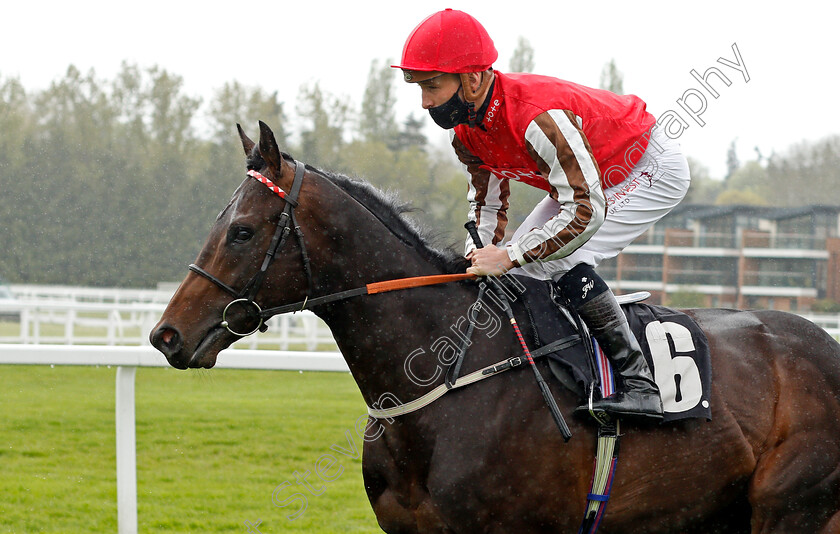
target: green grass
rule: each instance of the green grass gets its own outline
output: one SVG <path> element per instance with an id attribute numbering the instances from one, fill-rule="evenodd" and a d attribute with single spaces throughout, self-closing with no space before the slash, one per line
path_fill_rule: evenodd
<path id="1" fill-rule="evenodd" d="M 366 410 L 352 377 L 344 373 L 220 370 L 186 372 L 160 368 L 138 368 L 136 382 L 138 513 L 140 533 L 185 533 L 248 532 L 247 520 L 265 534 L 277 532 L 380 532 L 365 495 L 361 474 L 361 461 L 340 453 L 338 449 L 361 451 L 361 441 L 355 429 L 355 422 Z M 0 533 L 54 533 L 117 532 L 114 409 L 115 369 L 91 367 L 4 366 L 0 366 Z M 307 498 L 306 510 L 295 520 L 288 519 L 302 503 L 301 494 Z M 317 496 L 296 482 L 308 470 L 307 479 Z M 329 482 L 323 482 L 315 472 L 321 458 L 320 472 Z M 330 456 L 338 461 L 329 467 Z"/>

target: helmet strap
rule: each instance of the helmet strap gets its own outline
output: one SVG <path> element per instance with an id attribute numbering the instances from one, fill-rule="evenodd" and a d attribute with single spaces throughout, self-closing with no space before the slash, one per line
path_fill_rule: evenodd
<path id="1" fill-rule="evenodd" d="M 468 116 L 468 124 L 470 128 L 474 128 L 476 124 L 477 115 L 474 102 L 467 102 Z"/>
<path id="2" fill-rule="evenodd" d="M 471 128 L 475 127 L 477 118 L 476 105 L 478 102 L 487 96 L 488 92 L 494 78 L 491 71 L 489 70 L 480 72 L 481 80 L 479 86 L 476 91 L 472 91 L 469 75 L 471 73 L 461 73 L 459 74 L 462 87 L 464 91 L 464 98 L 467 104 L 469 125 Z"/>

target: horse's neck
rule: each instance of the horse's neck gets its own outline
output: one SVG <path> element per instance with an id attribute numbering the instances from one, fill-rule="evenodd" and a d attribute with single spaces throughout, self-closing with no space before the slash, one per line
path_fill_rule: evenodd
<path id="1" fill-rule="evenodd" d="M 357 297 L 329 307 L 319 313 L 331 329 L 338 345 L 368 405 L 376 404 L 384 395 L 404 402 L 412 400 L 427 392 L 441 381 L 446 368 L 440 361 L 439 355 L 444 351 L 442 344 L 446 344 L 449 355 L 462 340 L 452 328 L 464 327 L 458 317 L 465 317 L 476 297 L 458 283 L 441 286 L 401 290 L 380 294 Z"/>
<path id="2" fill-rule="evenodd" d="M 466 313 L 470 294 L 458 284 L 400 290 L 381 294 L 358 296 L 314 309 L 328 324 L 366 400 L 373 404 L 384 392 L 408 398 L 424 390 L 405 372 L 405 361 L 419 349 L 428 357 L 414 359 L 418 373 L 434 373 L 436 366 L 430 353 L 429 345 L 435 338 L 448 332 L 453 315 Z M 443 274 L 443 270 L 414 237 L 400 232 L 406 230 L 384 215 L 374 213 L 374 207 L 360 208 L 361 202 L 350 202 L 343 193 L 331 197 L 325 195 L 325 210 L 337 218 L 319 235 L 313 232 L 313 238 L 321 245 L 312 249 L 313 285 L 316 296 L 358 288 L 370 283 L 419 276 Z"/>

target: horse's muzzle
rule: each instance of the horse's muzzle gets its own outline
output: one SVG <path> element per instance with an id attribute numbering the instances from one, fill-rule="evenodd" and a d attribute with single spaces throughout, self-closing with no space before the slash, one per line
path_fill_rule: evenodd
<path id="1" fill-rule="evenodd" d="M 151 332 L 150 337 L 150 343 L 166 357 L 169 364 L 178 369 L 188 369 L 189 359 L 183 357 L 182 351 L 183 345 L 182 336 L 176 328 L 163 324 Z"/>

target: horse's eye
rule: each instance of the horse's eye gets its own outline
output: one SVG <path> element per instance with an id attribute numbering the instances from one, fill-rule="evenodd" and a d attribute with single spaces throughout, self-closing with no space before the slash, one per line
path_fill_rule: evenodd
<path id="1" fill-rule="evenodd" d="M 250 240 L 254 236 L 254 231 L 250 228 L 242 226 L 234 226 L 229 229 L 228 238 L 231 243 L 240 244 L 244 243 Z"/>

